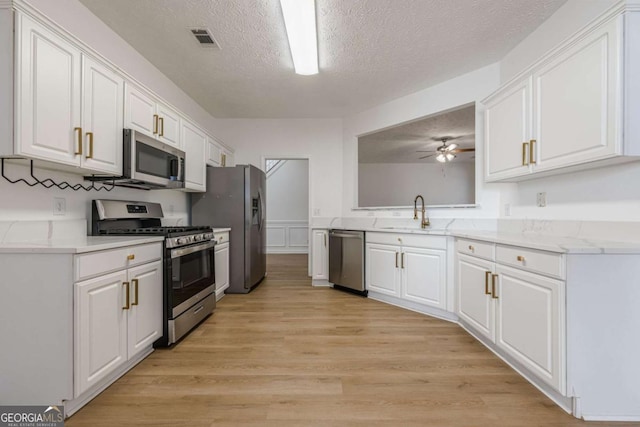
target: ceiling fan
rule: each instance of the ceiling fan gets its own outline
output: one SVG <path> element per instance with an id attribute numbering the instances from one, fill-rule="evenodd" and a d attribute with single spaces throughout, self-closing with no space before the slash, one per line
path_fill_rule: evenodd
<path id="1" fill-rule="evenodd" d="M 425 151 L 419 150 L 416 152 L 421 152 L 434 153 L 424 156 L 418 158 L 423 159 L 431 157 L 436 156 L 436 160 L 443 163 L 451 161 L 455 158 L 457 153 L 475 151 L 475 148 L 457 148 L 458 144 L 454 143 L 448 144 L 446 142 L 457 138 L 445 137 L 434 139 L 442 143 L 442 146 L 437 147 L 435 151 Z"/>

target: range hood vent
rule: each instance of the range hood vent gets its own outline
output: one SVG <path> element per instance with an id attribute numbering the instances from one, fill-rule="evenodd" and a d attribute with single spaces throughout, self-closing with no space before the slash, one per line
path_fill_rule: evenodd
<path id="1" fill-rule="evenodd" d="M 212 48 L 220 49 L 219 45 L 213 37 L 211 33 L 208 29 L 204 28 L 192 28 L 190 30 L 198 42 L 201 47 Z"/>

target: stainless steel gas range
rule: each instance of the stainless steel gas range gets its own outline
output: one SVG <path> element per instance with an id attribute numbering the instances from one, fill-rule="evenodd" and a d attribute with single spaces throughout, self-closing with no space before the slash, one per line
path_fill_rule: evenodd
<path id="1" fill-rule="evenodd" d="M 215 244 L 213 230 L 206 226 L 189 226 L 167 227 L 160 226 L 163 215 L 161 205 L 157 203 L 110 200 L 94 200 L 92 204 L 92 235 L 158 235 L 165 236 L 164 264 L 164 336 L 156 342 L 155 346 L 168 346 L 176 342 L 214 311 L 216 300 L 215 295 L 214 250 Z"/>

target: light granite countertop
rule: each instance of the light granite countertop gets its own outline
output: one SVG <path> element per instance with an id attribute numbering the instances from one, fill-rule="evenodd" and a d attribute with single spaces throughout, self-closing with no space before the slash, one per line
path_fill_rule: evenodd
<path id="1" fill-rule="evenodd" d="M 515 233 L 496 231 L 445 229 L 428 229 L 393 227 L 382 227 L 378 228 L 368 227 L 333 227 L 334 229 L 355 230 L 370 232 L 448 236 L 478 240 L 494 243 L 517 246 L 560 253 L 585 254 L 640 254 L 640 242 L 621 242 L 596 239 L 567 237 L 563 236 L 554 236 L 535 233 Z"/>
<path id="2" fill-rule="evenodd" d="M 137 236 L 74 236 L 67 238 L 61 238 L 36 240 L 21 242 L 12 242 L 0 243 L 0 253 L 62 253 L 77 254 L 117 248 L 149 243 L 162 242 L 165 238 L 162 236 L 147 236 L 143 237 Z"/>

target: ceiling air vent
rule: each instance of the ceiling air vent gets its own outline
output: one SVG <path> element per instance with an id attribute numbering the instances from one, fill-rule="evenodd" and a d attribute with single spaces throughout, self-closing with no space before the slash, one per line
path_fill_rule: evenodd
<path id="1" fill-rule="evenodd" d="M 219 49 L 220 48 L 218 44 L 213 37 L 208 29 L 196 28 L 189 29 L 198 42 L 201 47 L 211 48 L 215 48 Z"/>

